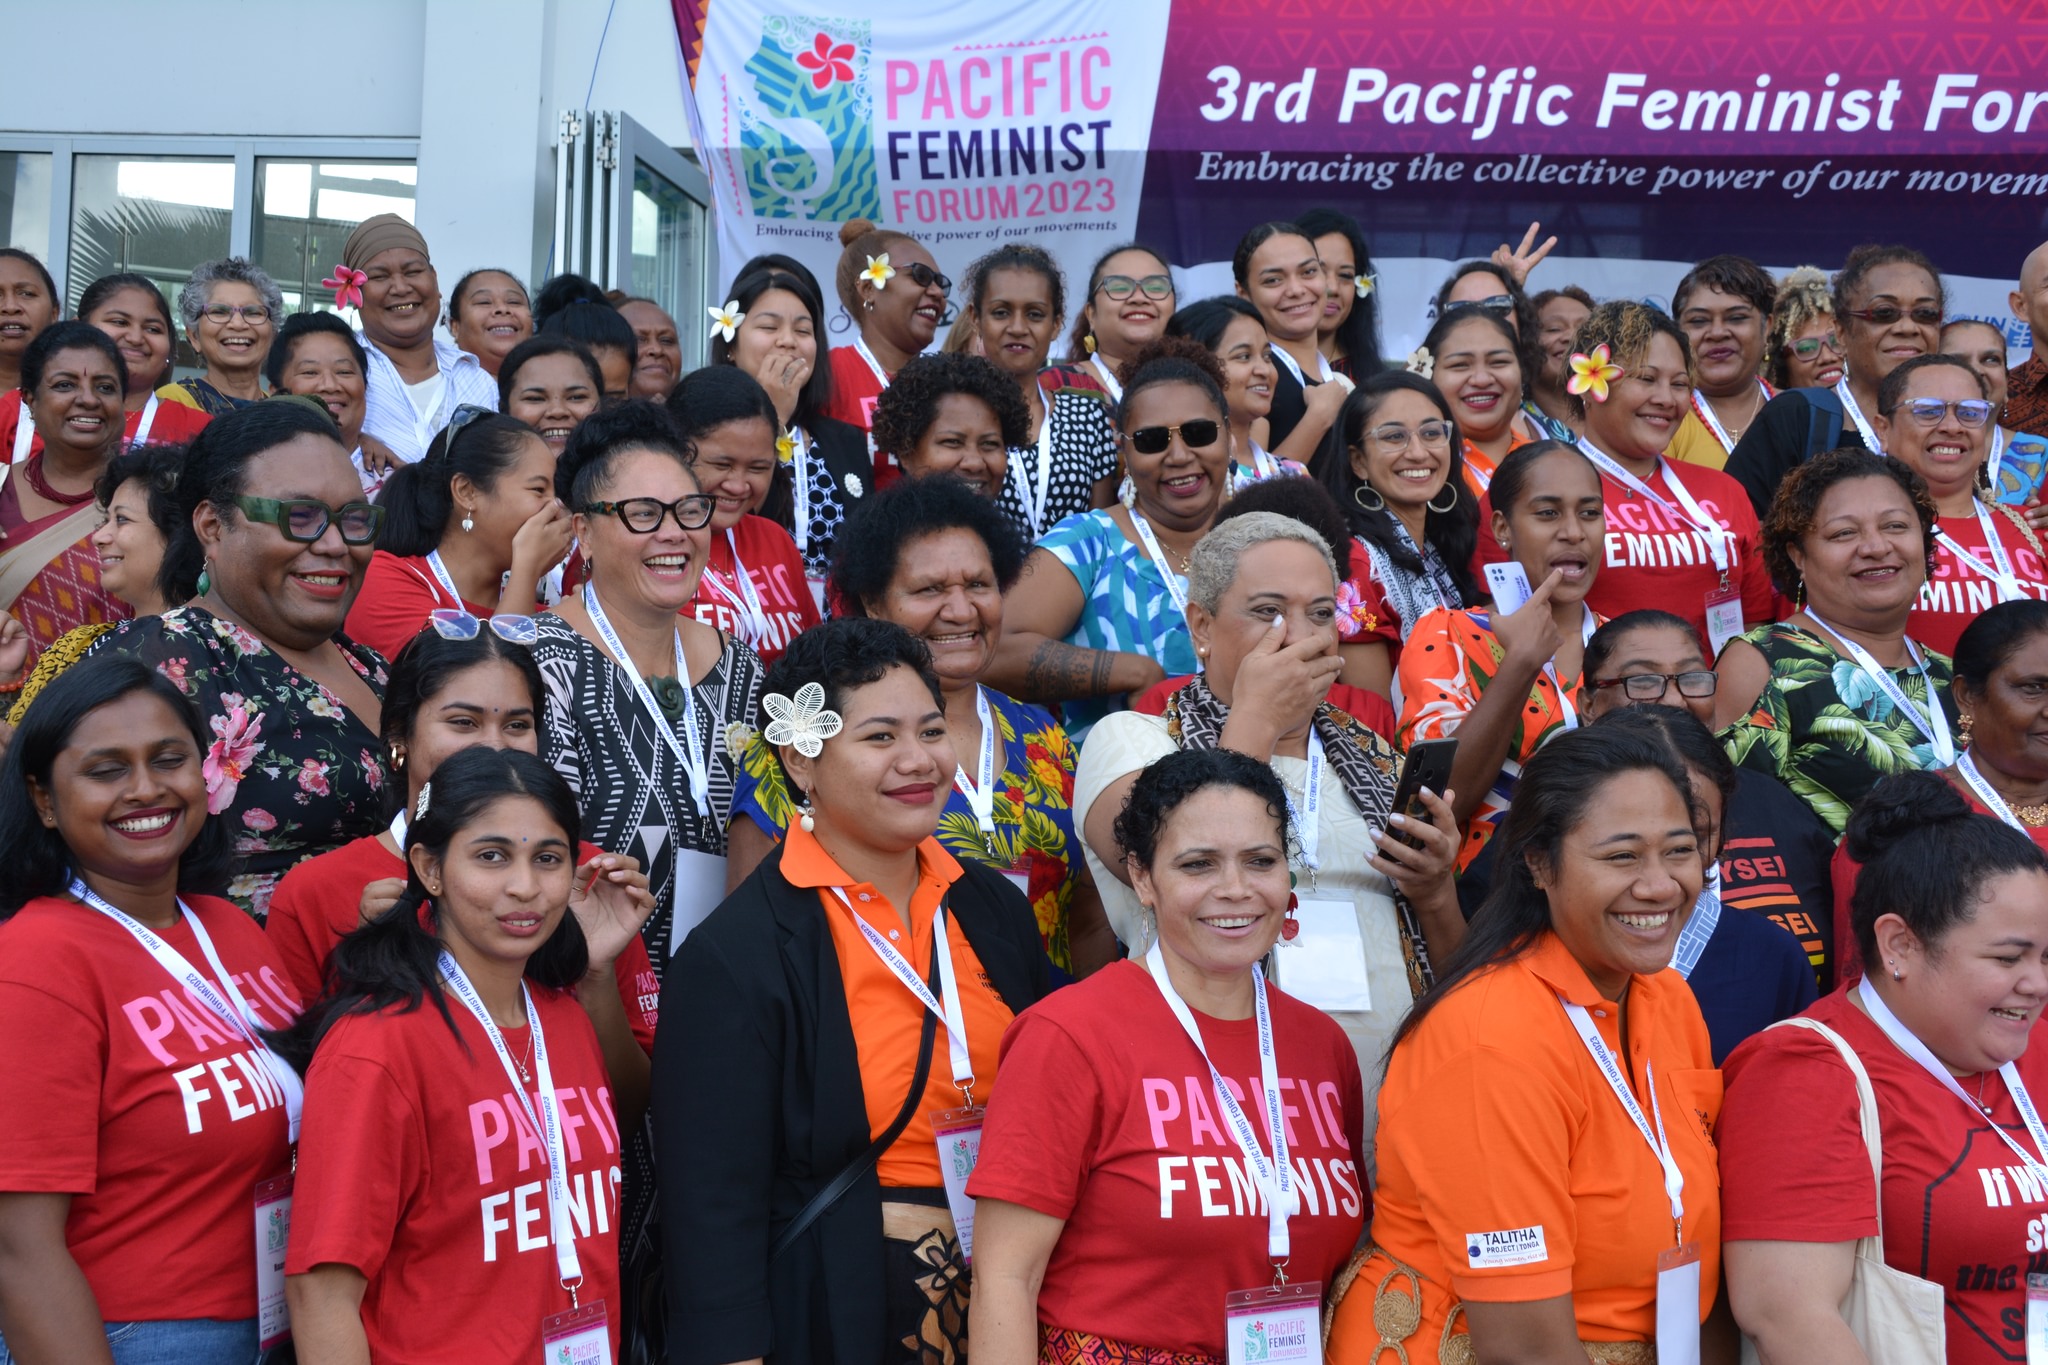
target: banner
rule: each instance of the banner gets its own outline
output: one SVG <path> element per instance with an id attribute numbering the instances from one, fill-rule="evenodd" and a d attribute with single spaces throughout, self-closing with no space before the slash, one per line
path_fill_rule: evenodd
<path id="1" fill-rule="evenodd" d="M 717 194 L 723 277 L 757 251 L 789 250 L 830 283 L 840 222 L 857 214 L 917 236 L 951 276 L 1000 239 L 1032 240 L 1055 252 L 1076 293 L 1102 250 L 1135 236 L 1167 254 L 1186 301 L 1233 289 L 1228 260 L 1247 227 L 1324 204 L 1361 221 L 1380 277 L 1383 353 L 1406 354 L 1427 330 L 1435 290 L 1458 261 L 1484 256 L 1537 220 L 1560 244 L 1530 280 L 1531 291 L 1567 283 L 1662 303 L 1689 263 L 1720 251 L 1750 255 L 1777 273 L 1803 263 L 1832 270 L 1861 241 L 1903 242 L 1925 251 L 1948 277 L 1951 315 L 1992 319 L 2019 353 L 2031 344 L 2005 303 L 2022 259 L 2048 232 L 2048 7 L 2016 0 L 1919 0 L 1841 10 L 1800 0 L 1534 0 L 1527 4 L 1414 5 L 1402 0 L 1059 0 L 1030 4 L 808 3 L 798 0 L 673 0 L 694 62 L 690 104 Z"/>

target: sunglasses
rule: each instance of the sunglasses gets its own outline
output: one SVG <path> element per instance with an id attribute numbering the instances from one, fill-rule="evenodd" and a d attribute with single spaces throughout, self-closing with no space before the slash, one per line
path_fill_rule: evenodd
<path id="1" fill-rule="evenodd" d="M 1932 305 L 1922 305 L 1912 308 L 1909 313 L 1895 305 L 1883 304 L 1871 308 L 1845 310 L 1847 315 L 1880 326 L 1888 326 L 1896 323 L 1903 317 L 1909 316 L 1914 323 L 1925 326 L 1939 326 L 1943 316 L 1940 308 Z"/>
<path id="2" fill-rule="evenodd" d="M 1993 404 L 1983 399 L 1946 401 L 1929 397 L 1906 400 L 1898 406 L 1911 415 L 1918 425 L 1931 428 L 1939 424 L 1947 413 L 1952 411 L 1961 425 L 1972 428 L 1981 427 L 1989 420 L 1993 412 Z"/>
<path id="3" fill-rule="evenodd" d="M 459 608 L 440 608 L 429 612 L 429 625 L 441 638 L 462 641 L 477 639 L 484 625 L 508 643 L 530 647 L 536 643 L 538 636 L 537 625 L 532 617 L 523 615 L 496 615 L 489 618 L 480 618 Z"/>
<path id="4" fill-rule="evenodd" d="M 315 499 L 278 499 L 238 496 L 235 503 L 247 519 L 276 526 L 285 540 L 309 544 L 319 541 L 331 524 L 337 526 L 345 543 L 354 547 L 373 543 L 385 517 L 385 509 L 366 502 L 351 502 L 336 510 Z"/>
<path id="5" fill-rule="evenodd" d="M 445 428 L 447 443 L 450 447 L 464 428 L 478 421 L 497 415 L 496 410 L 473 404 L 465 403 L 457 406 Z"/>
<path id="6" fill-rule="evenodd" d="M 577 509 L 586 515 L 613 514 L 633 534 L 646 535 L 657 532 L 666 516 L 673 515 L 678 526 L 685 531 L 704 528 L 712 519 L 716 501 L 710 494 L 684 495 L 670 504 L 651 497 L 642 497 L 592 503 Z"/>
<path id="7" fill-rule="evenodd" d="M 1174 287 L 1171 278 L 1165 274 L 1153 274 L 1138 278 L 1121 275 L 1111 275 L 1103 277 L 1096 289 L 1113 300 L 1121 301 L 1130 298 L 1134 293 L 1141 292 L 1149 299 L 1162 300 L 1174 296 Z"/>
<path id="8" fill-rule="evenodd" d="M 1143 455 L 1158 455 L 1167 450 L 1174 436 L 1178 435 L 1186 447 L 1203 448 L 1215 444 L 1221 433 L 1221 424 L 1214 419 L 1196 419 L 1184 423 L 1168 426 L 1151 426 L 1134 429 L 1125 436 L 1133 450 Z"/>
<path id="9" fill-rule="evenodd" d="M 1713 697 L 1717 692 L 1718 674 L 1710 670 L 1696 670 L 1673 674 L 1642 673 L 1606 680 L 1596 680 L 1593 684 L 1595 690 L 1622 687 L 1627 700 L 1653 702 L 1662 699 L 1671 684 L 1675 683 L 1681 697 L 1699 699 Z"/>
<path id="10" fill-rule="evenodd" d="M 903 267 L 903 272 L 921 289 L 928 289 L 935 285 L 942 291 L 950 291 L 954 283 L 951 278 L 939 272 L 931 266 L 918 262 Z"/>
<path id="11" fill-rule="evenodd" d="M 1837 333 L 1830 332 L 1821 337 L 1813 337 L 1803 338 L 1789 343 L 1789 348 L 1795 356 L 1803 360 L 1810 360 L 1817 356 L 1823 346 L 1838 356 L 1844 353 Z"/>
<path id="12" fill-rule="evenodd" d="M 1511 295 L 1499 294 L 1477 300 L 1476 305 L 1486 311 L 1504 316 L 1514 312 L 1514 300 Z"/>

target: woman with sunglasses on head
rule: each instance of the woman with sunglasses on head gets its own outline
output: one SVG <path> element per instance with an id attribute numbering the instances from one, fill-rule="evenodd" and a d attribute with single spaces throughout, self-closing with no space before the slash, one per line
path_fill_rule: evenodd
<path id="1" fill-rule="evenodd" d="M 631 857 L 646 870 L 657 907 L 642 932 L 658 970 L 681 940 L 724 895 L 726 834 L 731 812 L 734 762 L 725 737 L 729 727 L 753 723 L 763 666 L 747 644 L 685 614 L 707 560 L 715 499 L 703 490 L 689 463 L 688 445 L 664 410 L 640 399 L 594 414 L 576 429 L 558 467 L 556 489 L 571 512 L 589 577 L 537 620 L 534 654 L 548 689 L 541 749 L 584 803 L 583 837 L 599 847 Z"/>
<path id="2" fill-rule="evenodd" d="M 94 660 L 70 671 L 39 698 L 0 767 L 0 844 L 7 849 L 8 875 L 0 881 L 0 1023 L 9 1039 L 0 1067 L 10 1102 L 0 1150 L 0 1360 L 115 1365 L 255 1365 L 261 1341 L 284 1335 L 280 1280 L 265 1281 L 261 1232 L 276 1204 L 266 1185 L 290 1174 L 300 1115 L 298 1079 L 264 1042 L 265 1031 L 287 1026 L 302 1003 L 260 930 L 214 893 L 230 873 L 233 831 L 207 815 L 203 757 L 209 736 L 188 702 L 164 679 L 135 660 Z"/>
<path id="3" fill-rule="evenodd" d="M 1548 439 L 1546 426 L 1530 419 L 1521 409 L 1533 371 L 1524 365 L 1524 349 L 1507 316 L 1491 308 L 1469 303 L 1454 305 L 1441 313 L 1427 334 L 1419 356 L 1410 360 L 1409 369 L 1432 381 L 1447 402 L 1462 440 L 1462 469 L 1465 492 L 1476 499 L 1485 494 L 1496 469 L 1511 451 L 1533 440 Z"/>
<path id="4" fill-rule="evenodd" d="M 1183 338 L 1165 338 L 1138 356 L 1125 374 L 1117 419 L 1130 486 L 1128 499 L 1113 508 L 1071 516 L 1046 536 L 1027 558 L 1023 577 L 1006 601 L 1003 639 L 985 680 L 1010 695 L 1042 703 L 1062 702 L 1062 718 L 1077 746 L 1093 723 L 1162 678 L 1198 671 L 1184 612 L 1186 557 L 1212 524 L 1227 494 L 1230 447 L 1220 368 L 1205 346 Z"/>
<path id="5" fill-rule="evenodd" d="M 1243 297 L 1228 295 L 1197 301 L 1178 311 L 1167 325 L 1168 335 L 1193 339 L 1208 348 L 1218 362 L 1226 381 L 1224 391 L 1230 414 L 1231 467 L 1229 476 L 1232 494 L 1269 478 L 1308 475 L 1307 467 L 1298 461 L 1280 459 L 1267 450 L 1268 423 L 1278 372 L 1265 324 L 1257 309 Z"/>
<path id="6" fill-rule="evenodd" d="M 268 353 L 284 314 L 281 290 L 266 272 L 245 258 L 232 256 L 196 266 L 179 296 L 178 306 L 187 338 L 206 366 L 204 376 L 166 384 L 157 391 L 159 398 L 215 416 L 250 405 L 265 397 L 264 370 Z"/>
<path id="7" fill-rule="evenodd" d="M 385 661 L 376 652 L 346 639 L 343 620 L 364 576 L 384 511 L 362 500 L 358 477 L 325 410 L 309 398 L 278 398 L 216 417 L 192 443 L 176 490 L 180 518 L 166 553 L 160 580 L 166 585 L 194 585 L 191 600 L 151 618 L 129 622 L 101 640 L 95 652 L 139 658 L 167 676 L 197 706 L 213 736 L 205 761 L 208 811 L 228 825 L 245 862 L 224 893 L 261 920 L 276 882 L 293 864 L 378 829 L 387 775 L 378 739 Z"/>
<path id="8" fill-rule="evenodd" d="M 1159 340 L 1176 308 L 1176 292 L 1168 263 L 1158 252 L 1135 242 L 1107 250 L 1091 270 L 1086 296 L 1069 337 L 1067 366 L 1100 386 L 1114 404 L 1121 401 L 1123 392 L 1122 371 L 1139 353 Z"/>
<path id="9" fill-rule="evenodd" d="M 486 409 L 463 407 L 430 445 L 424 460 L 398 468 L 375 499 L 385 516 L 367 574 L 345 622 L 348 636 L 390 658 L 412 638 L 435 609 L 453 609 L 486 619 L 503 612 L 524 617 L 537 610 L 541 580 L 568 554 L 571 543 L 570 515 L 555 495 L 556 458 L 527 424 Z"/>
<path id="10" fill-rule="evenodd" d="M 875 401 L 905 364 L 930 346 L 947 312 L 952 280 L 938 271 L 927 249 L 911 236 L 857 217 L 842 226 L 838 234 L 843 248 L 834 276 L 837 297 L 859 332 L 852 345 L 831 348 L 831 400 L 825 414 L 866 431 L 870 428 Z"/>
<path id="11" fill-rule="evenodd" d="M 1569 442 L 1574 438 L 1568 425 L 1549 417 L 1534 400 L 1534 381 L 1542 366 L 1541 326 L 1535 306 L 1522 285 L 1527 273 L 1502 262 L 1502 251 L 1489 260 L 1463 262 L 1441 286 L 1436 297 L 1435 317 L 1440 321 L 1455 308 L 1475 306 L 1501 320 L 1514 339 L 1518 366 L 1530 387 L 1513 406 L 1526 439 L 1554 439 Z M 1547 245 L 1535 258 L 1539 262 L 1548 252 Z M 1534 225 L 1525 242 L 1533 239 Z M 1436 346 L 1425 345 L 1435 355 Z"/>
<path id="12" fill-rule="evenodd" d="M 1787 471 L 1822 451 L 1858 446 L 1882 453 L 1882 439 L 1873 422 L 1883 379 L 1906 360 L 1937 351 L 1946 301 L 1942 277 L 1927 256 L 1910 247 L 1865 245 L 1854 248 L 1832 280 L 1831 304 L 1847 370 L 1831 388 L 1794 389 L 1774 397 L 1729 454 L 1726 471 L 1744 486 L 1760 518 L 1766 514 Z"/>
<path id="13" fill-rule="evenodd" d="M 1276 455 L 1320 470 L 1323 463 L 1316 458 L 1352 383 L 1338 374 L 1317 346 L 1326 288 L 1326 273 L 1312 240 L 1296 225 L 1274 221 L 1254 228 L 1239 241 L 1231 264 L 1238 294 L 1254 304 L 1264 321 L 1277 371 L 1273 397 L 1267 419 L 1269 444 Z"/>
<path id="14" fill-rule="evenodd" d="M 305 1075 L 308 1120 L 298 1158 L 286 1286 L 298 1358 L 310 1365 L 365 1361 L 617 1360 L 620 1314 L 621 1129 L 600 1040 L 574 994 L 595 950 L 573 910 L 577 802 L 560 777 L 533 755 L 474 747 L 449 757 L 409 813 L 406 889 L 394 906 L 336 947 L 331 990 L 280 1042 Z"/>
<path id="15" fill-rule="evenodd" d="M 1984 377 L 1959 357 L 1935 354 L 1913 358 L 1894 369 L 1880 386 L 1874 425 L 1887 450 L 1922 478 L 1937 512 L 1934 565 L 1906 625 L 1911 636 L 1928 648 L 1950 655 L 1964 629 L 1982 612 L 2000 601 L 2048 598 L 2048 568 L 2039 536 L 2018 510 L 1996 501 L 1988 487 L 1987 458 L 1995 413 Z"/>
<path id="16" fill-rule="evenodd" d="M 1066 367 L 1047 368 L 1049 351 L 1064 314 L 1064 280 L 1055 262 L 1043 248 L 1010 242 L 978 260 L 969 268 L 969 314 L 978 329 L 984 355 L 1015 384 L 1031 418 L 1024 443 L 1008 451 L 1008 471 L 998 501 L 1029 538 L 1036 539 L 1070 514 L 1108 506 L 1114 500 L 1118 473 L 1115 432 L 1106 398 L 1093 383 L 1074 383 Z"/>
<path id="17" fill-rule="evenodd" d="M 1317 207 L 1299 216 L 1294 224 L 1309 236 L 1324 265 L 1327 287 L 1318 333 L 1318 345 L 1335 371 L 1359 383 L 1386 367 L 1379 351 L 1377 277 L 1362 229 L 1354 218 L 1331 207 Z"/>

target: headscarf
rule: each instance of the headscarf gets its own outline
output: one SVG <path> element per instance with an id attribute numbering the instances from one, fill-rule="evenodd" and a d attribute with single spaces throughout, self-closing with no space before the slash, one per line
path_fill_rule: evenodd
<path id="1" fill-rule="evenodd" d="M 373 216 L 359 223 L 346 239 L 342 255 L 343 264 L 353 270 L 365 269 L 369 261 L 386 250 L 403 247 L 415 250 L 424 258 L 431 259 L 425 239 L 412 224 L 395 214 L 387 213 Z"/>

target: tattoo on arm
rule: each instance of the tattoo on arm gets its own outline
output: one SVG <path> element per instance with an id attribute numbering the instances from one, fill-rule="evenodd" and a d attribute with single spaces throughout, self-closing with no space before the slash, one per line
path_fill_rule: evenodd
<path id="1" fill-rule="evenodd" d="M 1033 698 L 1043 701 L 1056 701 L 1103 695 L 1110 690 L 1108 683 L 1115 656 L 1113 652 L 1088 649 L 1048 639 L 1035 648 L 1028 661 L 1025 676 L 1026 689 Z"/>

